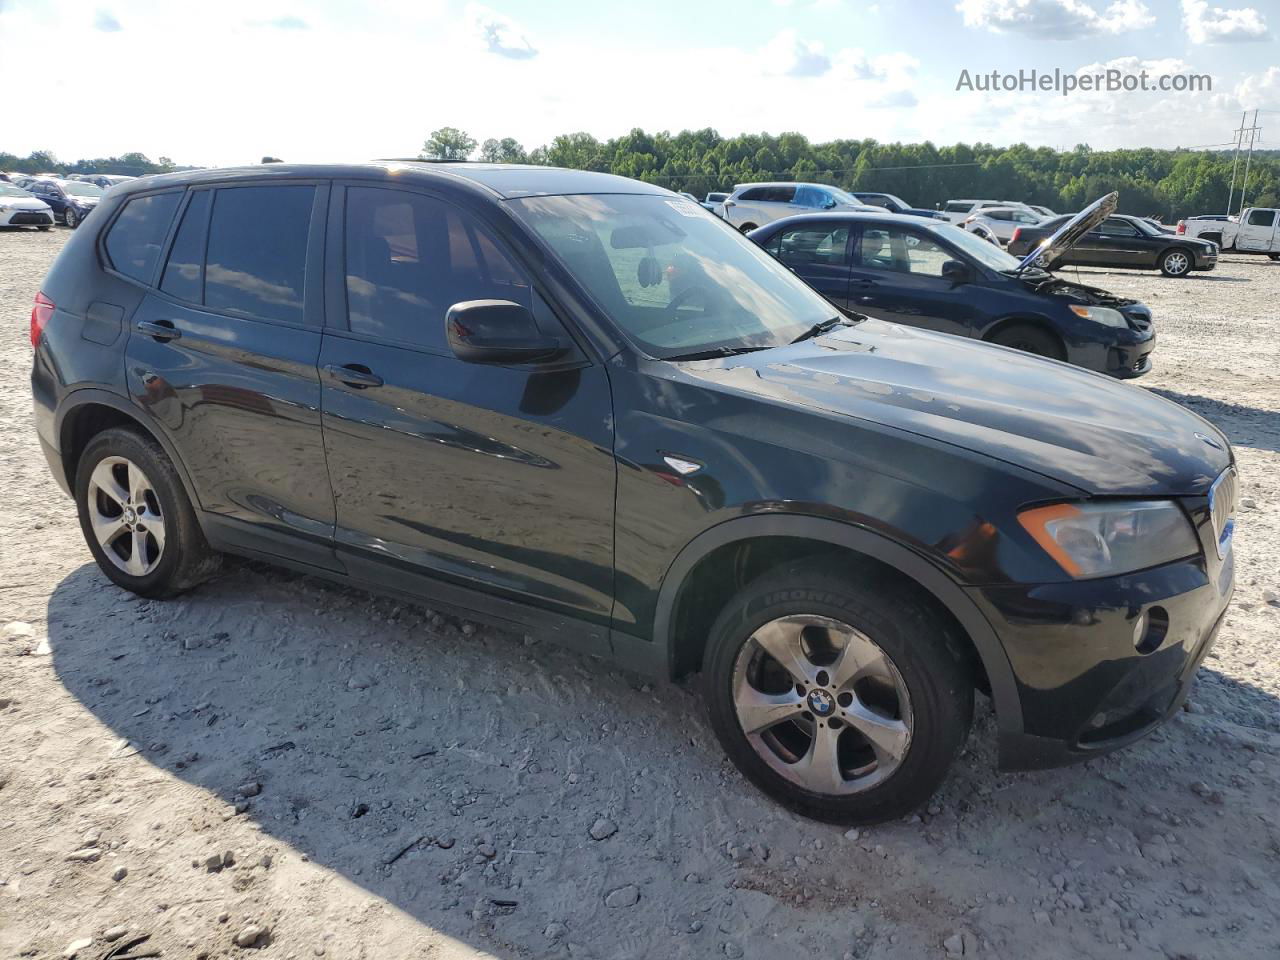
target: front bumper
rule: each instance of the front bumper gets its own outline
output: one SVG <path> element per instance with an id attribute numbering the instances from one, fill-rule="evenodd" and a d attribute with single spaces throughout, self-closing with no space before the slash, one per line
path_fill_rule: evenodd
<path id="1" fill-rule="evenodd" d="M 1213 642 L 1234 589 L 1233 560 L 1230 551 L 1223 562 L 1200 557 L 1121 577 L 1033 586 L 1009 584 L 969 590 L 1002 641 L 1014 675 L 1021 712 L 1021 730 L 1006 729 L 1000 736 L 999 765 L 1004 770 L 1038 769 L 1072 763 L 1122 747 L 1152 731 L 1180 707 L 1187 696 L 1195 674 Z"/>

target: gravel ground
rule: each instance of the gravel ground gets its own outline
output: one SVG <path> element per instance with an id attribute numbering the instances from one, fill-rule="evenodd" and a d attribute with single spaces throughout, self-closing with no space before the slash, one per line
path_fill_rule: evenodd
<path id="1" fill-rule="evenodd" d="M 970 744 L 933 804 L 907 821 L 850 833 L 787 815 L 750 788 L 723 757 L 704 723 L 697 695 L 683 686 L 650 686 L 605 664 L 407 606 L 253 564 L 231 564 L 220 579 L 175 602 L 144 602 L 113 587 L 90 561 L 70 504 L 51 481 L 31 427 L 26 316 L 48 264 L 69 233 L 0 233 L 0 310 L 8 329 L 0 369 L 0 639 L 0 957 L 97 957 L 143 933 L 164 957 L 474 957 L 1021 957 L 1274 958 L 1280 953 L 1280 765 L 1280 593 L 1280 263 L 1229 257 L 1211 274 L 1177 282 L 1148 274 L 1088 271 L 1088 281 L 1151 303 L 1161 337 L 1155 372 L 1140 383 L 1217 421 L 1236 443 L 1246 500 L 1237 538 L 1239 591 L 1186 712 L 1138 746 L 1072 769 L 1025 775 L 995 774 L 992 715 L 982 701 Z"/>

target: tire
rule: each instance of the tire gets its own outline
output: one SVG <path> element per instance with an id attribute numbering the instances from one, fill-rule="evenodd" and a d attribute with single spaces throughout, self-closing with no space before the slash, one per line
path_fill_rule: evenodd
<path id="1" fill-rule="evenodd" d="M 1173 278 L 1181 278 L 1190 274 L 1194 265 L 1193 255 L 1185 250 L 1178 248 L 1173 248 L 1162 253 L 1157 262 L 1159 269 L 1165 276 Z"/>
<path id="2" fill-rule="evenodd" d="M 190 589 L 215 573 L 221 558 L 209 547 L 175 468 L 157 441 L 131 429 L 118 427 L 103 431 L 89 441 L 77 466 L 75 492 L 82 533 L 99 567 L 116 585 L 148 598 L 169 597 Z"/>
<path id="3" fill-rule="evenodd" d="M 738 228 L 740 232 L 744 234 L 744 235 L 757 228 L 756 224 L 747 222 L 743 224 Z"/>
<path id="4" fill-rule="evenodd" d="M 68 228 L 75 229 L 79 223 L 79 217 L 74 207 L 68 206 L 64 212 L 64 223 Z"/>
<path id="5" fill-rule="evenodd" d="M 1268 256 L 1270 260 L 1275 261 L 1280 261 L 1280 253 L 1269 253 Z"/>
<path id="6" fill-rule="evenodd" d="M 38 230 L 42 232 L 47 231 L 51 229 L 51 225 L 38 225 Z"/>
<path id="7" fill-rule="evenodd" d="M 1005 327 L 989 338 L 989 342 L 1019 350 L 1035 355 L 1051 359 L 1061 360 L 1065 359 L 1065 351 L 1061 341 L 1053 334 L 1039 327 L 1024 323 L 1016 323 Z"/>
<path id="8" fill-rule="evenodd" d="M 728 756 L 748 780 L 781 804 L 806 817 L 841 824 L 873 823 L 904 815 L 932 796 L 965 740 L 972 719 L 974 684 L 952 627 L 915 592 L 890 579 L 858 580 L 833 574 L 831 563 L 810 560 L 783 567 L 755 579 L 729 601 L 711 629 L 702 678 L 711 725 Z M 787 670 L 765 649 L 799 652 Z M 842 677 L 850 650 L 852 679 Z M 764 724 L 749 736 L 745 723 Z M 861 732 L 865 729 L 878 739 L 879 749 Z M 835 756 L 834 764 L 814 764 L 825 756 Z M 843 646 L 845 653 L 833 662 L 829 655 Z"/>

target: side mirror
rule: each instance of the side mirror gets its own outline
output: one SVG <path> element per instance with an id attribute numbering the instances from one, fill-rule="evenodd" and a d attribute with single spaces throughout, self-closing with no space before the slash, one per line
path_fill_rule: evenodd
<path id="1" fill-rule="evenodd" d="M 972 274 L 968 265 L 959 260 L 948 260 L 943 263 L 941 269 L 942 277 L 956 284 L 967 283 L 972 279 Z"/>
<path id="2" fill-rule="evenodd" d="M 557 339 L 543 334 L 538 328 L 530 311 L 524 306 L 505 300 L 473 300 L 454 304 L 447 312 L 445 322 L 448 343 L 456 356 L 465 362 L 495 364 L 521 364 L 552 360 L 564 354 L 567 348 Z"/>
<path id="3" fill-rule="evenodd" d="M 832 198 L 828 198 L 822 205 L 824 209 L 834 209 L 838 205 L 836 200 Z"/>

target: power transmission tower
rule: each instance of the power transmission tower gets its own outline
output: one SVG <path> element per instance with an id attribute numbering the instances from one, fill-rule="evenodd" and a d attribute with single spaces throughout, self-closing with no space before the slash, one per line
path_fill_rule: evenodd
<path id="1" fill-rule="evenodd" d="M 1254 144 L 1262 129 L 1257 124 L 1258 110 L 1255 109 L 1253 125 L 1248 130 L 1250 138 L 1245 170 L 1242 185 L 1240 211 L 1242 214 L 1244 208 L 1247 185 L 1247 181 Z"/>
<path id="2" fill-rule="evenodd" d="M 1230 216 L 1234 198 L 1234 186 L 1236 179 L 1238 164 L 1238 157 L 1243 137 L 1247 115 L 1247 111 L 1243 111 L 1241 125 L 1234 133 L 1234 139 L 1233 168 L 1226 215 Z"/>

